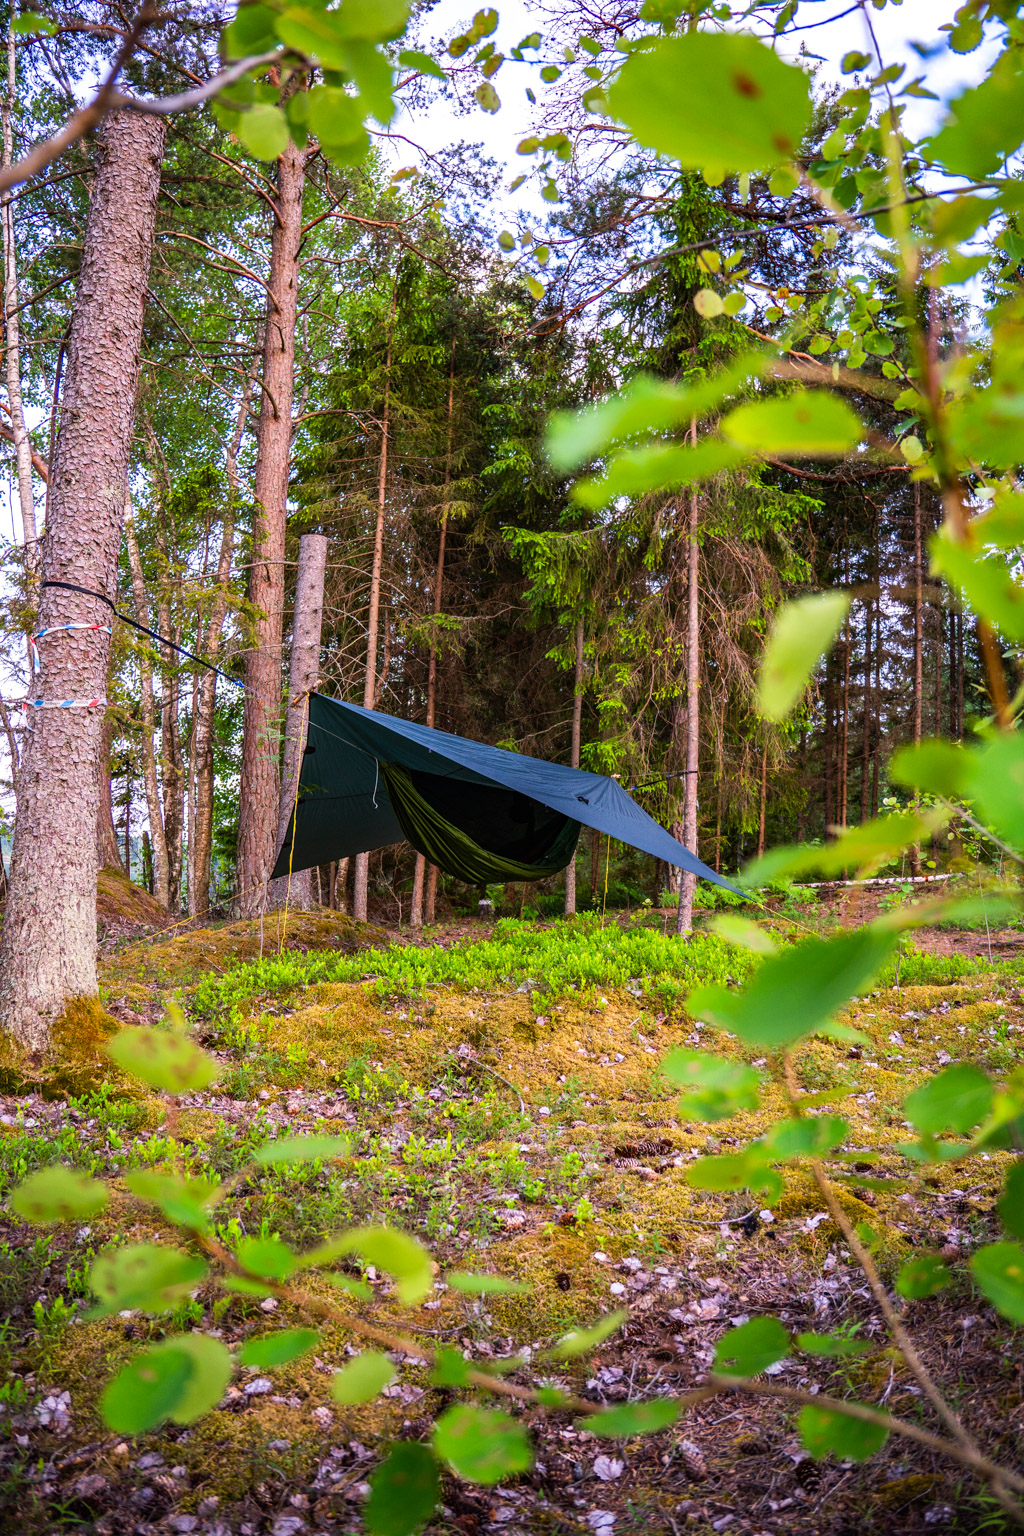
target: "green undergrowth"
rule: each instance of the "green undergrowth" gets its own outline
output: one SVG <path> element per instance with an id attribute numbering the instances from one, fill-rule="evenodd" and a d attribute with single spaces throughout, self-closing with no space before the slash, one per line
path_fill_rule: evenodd
<path id="1" fill-rule="evenodd" d="M 330 952 L 272 955 L 235 968 L 222 976 L 209 976 L 191 992 L 191 1009 L 205 1018 L 222 1018 L 234 1010 L 244 1010 L 260 998 L 281 998 L 301 988 L 322 983 L 369 982 L 376 998 L 423 998 L 431 988 L 449 987 L 461 992 L 515 987 L 530 992 L 539 1002 L 576 992 L 586 997 L 613 986 L 645 994 L 667 1007 L 678 1004 L 689 990 L 700 983 L 741 981 L 750 973 L 753 961 L 747 953 L 710 934 L 696 934 L 686 943 L 653 928 L 637 925 L 626 928 L 588 916 L 545 928 L 512 918 L 498 921 L 490 938 L 453 945 L 375 947 L 352 955 Z"/>

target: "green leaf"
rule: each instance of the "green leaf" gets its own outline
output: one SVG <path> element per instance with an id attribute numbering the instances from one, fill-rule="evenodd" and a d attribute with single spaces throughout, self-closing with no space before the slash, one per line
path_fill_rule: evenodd
<path id="1" fill-rule="evenodd" d="M 402 1232 L 386 1227 L 365 1227 L 342 1234 L 338 1241 L 344 1246 L 338 1251 L 358 1253 L 365 1264 L 372 1264 L 386 1271 L 395 1278 L 399 1298 L 406 1305 L 417 1305 L 431 1290 L 433 1283 L 432 1261 L 428 1252 L 416 1241 Z"/>
<path id="2" fill-rule="evenodd" d="M 165 1030 L 147 1027 L 130 1027 L 120 1031 L 107 1045 L 107 1052 L 117 1065 L 152 1088 L 176 1094 L 197 1092 L 209 1086 L 220 1076 L 220 1066 L 214 1059 L 182 1035 Z"/>
<path id="3" fill-rule="evenodd" d="M 417 50 L 403 50 L 399 55 L 399 62 L 403 67 L 414 69 L 421 73 L 443 80 L 447 80 L 447 73 L 436 60 L 429 55 Z"/>
<path id="4" fill-rule="evenodd" d="M 489 1485 L 499 1482 L 503 1477 L 528 1470 L 532 1466 L 533 1457 L 525 1430 L 519 1423 L 504 1413 L 468 1405 L 460 1405 L 450 1409 L 435 1422 L 434 1443 L 437 1454 L 460 1476 L 471 1482 Z"/>
<path id="5" fill-rule="evenodd" d="M 758 689 L 758 707 L 767 720 L 778 721 L 784 719 L 800 701 L 822 656 L 830 647 L 846 619 L 851 602 L 844 594 L 832 592 L 808 597 L 785 604 L 778 613 L 761 664 Z"/>
<path id="6" fill-rule="evenodd" d="M 972 757 L 970 795 L 982 820 L 1017 849 L 1024 849 L 1024 734 L 1016 732 L 998 736 Z"/>
<path id="7" fill-rule="evenodd" d="M 12 1190 L 9 1201 L 12 1210 L 24 1220 L 35 1223 L 87 1219 L 103 1209 L 109 1199 L 106 1184 L 69 1169 L 58 1163 L 33 1173 Z"/>
<path id="8" fill-rule="evenodd" d="M 566 1359 L 591 1352 L 620 1329 L 628 1315 L 626 1311 L 620 1309 L 607 1314 L 588 1328 L 575 1329 L 564 1335 L 548 1353 L 553 1358 Z"/>
<path id="9" fill-rule="evenodd" d="M 240 1364 L 259 1369 L 271 1369 L 286 1365 L 306 1354 L 318 1344 L 320 1335 L 316 1330 L 299 1328 L 282 1330 L 247 1340 L 239 1351 Z"/>
<path id="10" fill-rule="evenodd" d="M 283 112 L 275 106 L 267 104 L 255 104 L 239 116 L 236 132 L 237 139 L 257 158 L 271 162 L 283 154 L 290 141 L 288 125 Z"/>
<path id="11" fill-rule="evenodd" d="M 474 1368 L 472 1363 L 466 1359 L 458 1349 L 442 1345 L 436 1353 L 430 1379 L 432 1386 L 464 1387 L 470 1385 L 470 1377 Z"/>
<path id="12" fill-rule="evenodd" d="M 99 1303 L 98 1316 L 124 1310 L 140 1310 L 152 1313 L 169 1311 L 203 1280 L 208 1270 L 204 1261 L 173 1248 L 148 1244 L 134 1244 L 123 1247 L 106 1249 L 96 1257 L 90 1273 L 90 1286 Z"/>
<path id="13" fill-rule="evenodd" d="M 748 456 L 736 445 L 708 438 L 694 446 L 658 444 L 622 452 L 612 459 L 604 477 L 580 481 L 573 488 L 573 499 L 589 509 L 598 510 L 620 497 L 631 497 L 657 490 L 681 487 L 736 466 Z"/>
<path id="14" fill-rule="evenodd" d="M 932 1296 L 950 1284 L 951 1277 L 945 1263 L 938 1257 L 920 1253 L 901 1265 L 896 1281 L 896 1290 L 907 1299 L 922 1299 Z"/>
<path id="15" fill-rule="evenodd" d="M 749 1377 L 756 1376 L 773 1364 L 790 1355 L 791 1341 L 788 1332 L 776 1318 L 759 1317 L 730 1330 L 719 1342 L 714 1356 L 713 1371 L 718 1375 Z"/>
<path id="16" fill-rule="evenodd" d="M 192 1375 L 186 1383 L 182 1397 L 169 1415 L 172 1421 L 180 1425 L 191 1423 L 217 1406 L 231 1378 L 233 1367 L 231 1356 L 221 1341 L 203 1333 L 191 1332 L 171 1337 L 154 1348 L 158 1351 L 183 1350 L 191 1359 L 193 1366 Z"/>
<path id="17" fill-rule="evenodd" d="M 781 1195 L 783 1187 L 781 1178 L 775 1170 L 768 1166 L 768 1154 L 762 1144 L 753 1143 L 739 1153 L 705 1157 L 691 1164 L 686 1171 L 686 1180 L 692 1187 L 725 1193 L 745 1189 L 764 1193 L 772 1201 Z"/>
<path id="18" fill-rule="evenodd" d="M 370 1495 L 363 1512 L 366 1529 L 374 1536 L 412 1536 L 421 1529 L 436 1508 L 440 1493 L 439 1471 L 436 1460 L 429 1447 L 413 1441 L 403 1441 L 396 1444 L 388 1457 L 370 1476 Z"/>
<path id="19" fill-rule="evenodd" d="M 154 1428 L 167 1419 L 180 1402 L 194 1369 L 193 1359 L 184 1351 L 151 1349 L 138 1355 L 108 1383 L 101 1396 L 99 1405 L 101 1416 L 108 1427 L 119 1434 L 139 1434 Z"/>
<path id="20" fill-rule="evenodd" d="M 1024 93 L 1016 50 L 1009 49 L 1000 55 L 987 79 L 977 86 L 968 89 L 952 101 L 946 122 L 936 134 L 922 146 L 925 153 L 953 173 L 962 175 L 973 181 L 983 179 L 998 170 L 1008 155 L 1018 148 L 1024 138 Z"/>
<path id="21" fill-rule="evenodd" d="M 446 1283 L 455 1290 L 468 1294 L 481 1295 L 491 1294 L 528 1293 L 532 1290 L 531 1286 L 521 1282 L 517 1282 L 498 1276 L 455 1271 L 446 1275 Z"/>
<path id="22" fill-rule="evenodd" d="M 769 47 L 747 34 L 695 30 L 686 34 L 663 38 L 631 54 L 609 91 L 609 106 L 612 114 L 626 123 L 640 142 L 676 159 L 683 166 L 700 170 L 712 166 L 734 171 L 764 170 L 796 156 L 811 119 L 810 78 L 800 67 L 784 63 Z"/>
<path id="23" fill-rule="evenodd" d="M 58 30 L 58 24 L 49 17 L 33 12 L 26 12 L 11 19 L 10 26 L 16 36 L 54 36 Z"/>
<path id="24" fill-rule="evenodd" d="M 1024 1324 L 1024 1247 L 1019 1243 L 1001 1242 L 978 1249 L 970 1260 L 970 1268 L 974 1279 L 979 1288 L 1000 1313 L 1015 1323 Z"/>
<path id="25" fill-rule="evenodd" d="M 951 1132 L 965 1134 L 982 1121 L 992 1108 L 993 1086 L 987 1074 L 967 1062 L 946 1067 L 909 1095 L 903 1105 L 906 1116 L 919 1132 L 929 1135 Z"/>
<path id="26" fill-rule="evenodd" d="M 972 777 L 972 756 L 965 748 L 953 743 L 937 739 L 923 742 L 918 746 L 902 748 L 895 753 L 890 764 L 890 775 L 894 782 L 923 790 L 947 798 L 957 798 L 967 793 Z"/>
<path id="27" fill-rule="evenodd" d="M 233 20 L 220 36 L 224 59 L 238 59 L 270 51 L 277 46 L 278 38 L 275 25 L 278 15 L 270 6 L 258 3 L 239 4 Z"/>
<path id="28" fill-rule="evenodd" d="M 757 954 L 766 955 L 776 953 L 778 947 L 771 935 L 758 923 L 731 913 L 714 915 L 709 925 L 712 931 L 725 940 Z"/>
<path id="29" fill-rule="evenodd" d="M 259 1278 L 280 1281 L 288 1278 L 298 1266 L 298 1258 L 287 1245 L 276 1234 L 265 1238 L 243 1238 L 236 1247 L 236 1259 L 246 1272 Z"/>
<path id="30" fill-rule="evenodd" d="M 794 878 L 818 871 L 825 875 L 839 875 L 849 868 L 864 873 L 873 873 L 907 847 L 928 837 L 948 824 L 949 812 L 939 809 L 920 815 L 910 812 L 899 812 L 884 816 L 848 830 L 833 842 L 817 846 L 790 845 L 774 849 L 745 867 L 741 875 L 741 882 L 749 888 L 756 888 L 781 877 Z"/>
<path id="31" fill-rule="evenodd" d="M 365 1351 L 356 1356 L 332 1377 L 331 1394 L 340 1404 L 353 1405 L 369 1402 L 394 1380 L 396 1372 L 391 1361 L 385 1354 L 374 1351 Z"/>
<path id="32" fill-rule="evenodd" d="M 569 471 L 595 458 L 613 443 L 620 443 L 640 433 L 661 432 L 690 422 L 693 416 L 701 417 L 766 368 L 767 359 L 761 354 L 747 353 L 722 372 L 692 384 L 674 385 L 642 374 L 618 393 L 582 412 L 557 412 L 549 420 L 546 448 L 549 459 L 558 471 Z"/>
<path id="33" fill-rule="evenodd" d="M 483 111 L 489 114 L 495 114 L 499 111 L 501 103 L 500 98 L 493 84 L 488 80 L 484 80 L 478 86 L 475 92 L 475 98 Z"/>
<path id="34" fill-rule="evenodd" d="M 208 1203 L 219 1187 L 206 1181 L 187 1181 L 174 1176 L 144 1170 L 128 1174 L 125 1178 L 125 1184 L 138 1198 L 152 1202 L 175 1224 L 199 1231 L 205 1231 L 209 1225 Z"/>
<path id="35" fill-rule="evenodd" d="M 745 1110 L 757 1109 L 759 1101 L 759 1077 L 754 1069 L 741 1063 L 714 1056 L 677 1048 L 663 1060 L 661 1070 L 671 1081 L 688 1090 L 679 1101 L 679 1112 L 682 1117 L 711 1121 L 723 1119 Z"/>
<path id="36" fill-rule="evenodd" d="M 1003 1195 L 998 1206 L 1000 1219 L 1005 1229 L 1013 1236 L 1024 1238 L 1024 1161 L 1018 1159 L 1011 1168 L 1007 1176 Z"/>
<path id="37" fill-rule="evenodd" d="M 867 989 L 896 943 L 894 935 L 865 928 L 842 934 L 829 940 L 811 939 L 766 959 L 747 988 L 736 994 L 719 985 L 696 990 L 687 1000 L 687 1008 L 695 1016 L 737 1035 L 750 1044 L 783 1045 L 822 1026 L 849 998 Z"/>
<path id="38" fill-rule="evenodd" d="M 795 1340 L 800 1350 L 816 1356 L 828 1358 L 841 1358 L 859 1355 L 870 1351 L 872 1346 L 867 1342 L 847 1335 L 824 1335 L 811 1332 L 799 1334 Z"/>
<path id="39" fill-rule="evenodd" d="M 308 122 L 310 130 L 332 157 L 338 153 L 364 144 L 367 139 L 364 123 L 364 110 L 360 99 L 339 88 L 317 85 L 309 94 Z"/>
<path id="40" fill-rule="evenodd" d="M 871 56 L 859 50 L 851 50 L 842 57 L 841 69 L 844 74 L 862 71 L 870 67 L 871 63 Z"/>
<path id="41" fill-rule="evenodd" d="M 707 319 L 714 318 L 722 314 L 725 308 L 723 299 L 718 293 L 711 289 L 704 288 L 697 291 L 693 299 L 693 305 L 702 318 Z"/>
<path id="42" fill-rule="evenodd" d="M 802 1409 L 798 1419 L 798 1428 L 802 1444 L 812 1457 L 819 1460 L 830 1453 L 844 1460 L 865 1460 L 882 1448 L 888 1439 L 889 1432 L 885 1427 L 857 1420 L 839 1412 L 808 1405 Z"/>
<path id="43" fill-rule="evenodd" d="M 349 1138 L 328 1136 L 304 1136 L 268 1142 L 254 1154 L 254 1161 L 264 1166 L 299 1163 L 348 1157 L 352 1151 Z"/>
<path id="44" fill-rule="evenodd" d="M 780 1158 L 803 1156 L 821 1157 L 842 1144 L 849 1132 L 849 1124 L 840 1117 L 827 1115 L 816 1117 L 788 1118 L 776 1123 L 765 1137 L 765 1144 Z"/>
<path id="45" fill-rule="evenodd" d="M 992 623 L 1007 639 L 1024 640 L 1024 587 L 1017 582 L 1003 559 L 975 552 L 940 533 L 931 540 L 932 567 L 958 589 L 975 612 Z"/>
<path id="46" fill-rule="evenodd" d="M 828 456 L 843 454 L 853 448 L 862 437 L 862 427 L 856 415 L 841 399 L 822 391 L 803 390 L 765 400 L 748 402 L 734 409 L 720 424 L 725 437 L 749 449 L 767 455 L 782 453 L 793 455 Z"/>
<path id="47" fill-rule="evenodd" d="M 580 1420 L 579 1427 L 595 1435 L 623 1439 L 639 1435 L 659 1432 L 677 1421 L 682 1411 L 681 1405 L 672 1399 L 653 1399 L 645 1402 L 621 1404 Z"/>

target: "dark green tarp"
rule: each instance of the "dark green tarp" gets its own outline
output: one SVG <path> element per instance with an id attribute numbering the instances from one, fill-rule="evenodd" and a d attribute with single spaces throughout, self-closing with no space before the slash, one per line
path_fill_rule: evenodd
<path id="1" fill-rule="evenodd" d="M 562 867 L 571 859 L 580 825 L 587 826 L 728 889 L 735 889 L 649 817 L 613 779 L 494 747 L 312 693 L 296 815 L 290 823 L 273 872 L 275 877 L 405 840 L 450 873 L 470 881 L 540 878 Z M 506 866 L 520 873 L 491 873 Z"/>

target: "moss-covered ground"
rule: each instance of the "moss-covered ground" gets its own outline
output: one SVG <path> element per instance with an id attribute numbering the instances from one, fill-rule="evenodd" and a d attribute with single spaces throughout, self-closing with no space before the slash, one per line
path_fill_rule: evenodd
<path id="1" fill-rule="evenodd" d="M 452 1346 L 481 1362 L 525 1355 L 513 1381 L 555 1380 L 601 1404 L 689 1389 L 706 1378 L 716 1340 L 739 1318 L 771 1313 L 793 1331 L 854 1330 L 871 1348 L 852 1362 L 793 1357 L 778 1372 L 781 1384 L 862 1396 L 934 1428 L 807 1169 L 789 1167 L 776 1204 L 693 1190 L 685 1174 L 695 1157 L 744 1144 L 784 1111 L 775 1060 L 743 1051 L 765 1077 L 761 1108 L 712 1125 L 683 1120 L 658 1063 L 677 1044 L 737 1054 L 737 1043 L 687 1017 L 684 994 L 700 981 L 743 980 L 752 957 L 707 933 L 681 945 L 657 916 L 536 926 L 507 921 L 471 936 L 437 933 L 418 946 L 327 914 L 290 919 L 287 935 L 268 920 L 159 937 L 121 949 L 104 964 L 103 1010 L 126 1023 L 158 1019 L 169 996 L 178 997 L 223 1071 L 213 1089 L 182 1101 L 171 1132 L 158 1101 L 113 1078 L 76 1093 L 13 1092 L 0 1103 L 0 1171 L 5 1188 L 55 1159 L 113 1181 L 113 1200 L 101 1216 L 73 1227 L 26 1228 L 5 1211 L 0 1230 L 0 1531 L 265 1536 L 358 1531 L 367 1478 L 392 1438 L 424 1436 L 451 1390 L 432 1388 L 423 1367 L 401 1359 L 396 1383 L 370 1406 L 344 1409 L 330 1397 L 331 1375 L 355 1345 L 343 1322 L 345 1297 L 316 1279 L 312 1291 L 342 1308 L 311 1355 L 278 1371 L 243 1371 L 207 1418 L 128 1441 L 106 1430 L 95 1407 L 106 1380 L 141 1342 L 181 1328 L 214 1331 L 228 1343 L 310 1319 L 301 1305 L 201 1287 L 169 1317 L 88 1318 L 88 1264 L 103 1244 L 173 1239 L 122 1181 L 130 1169 L 183 1167 L 190 1177 L 230 1177 L 272 1136 L 346 1132 L 352 1155 L 341 1162 L 245 1172 L 217 1212 L 222 1243 L 274 1231 L 301 1249 L 350 1224 L 385 1221 L 416 1234 L 437 1260 L 439 1284 L 419 1309 L 402 1311 L 385 1277 L 373 1273 L 363 1314 L 435 1347 Z M 850 1219 L 866 1226 L 886 1280 L 910 1253 L 942 1251 L 954 1280 L 938 1297 L 900 1305 L 929 1367 L 991 1453 L 1019 1464 L 1024 1418 L 1022 1338 L 972 1291 L 965 1263 L 975 1245 L 999 1235 L 993 1208 L 1005 1167 L 1001 1154 L 920 1174 L 894 1147 L 906 1137 L 902 1099 L 946 1060 L 971 1060 L 999 1076 L 1019 1062 L 1024 1029 L 1018 961 L 991 963 L 948 942 L 938 954 L 910 950 L 845 1016 L 871 1044 L 816 1040 L 799 1054 L 798 1081 L 849 1121 L 848 1159 L 829 1165 Z M 739 1395 L 709 1399 L 669 1432 L 620 1444 L 596 1441 L 564 1414 L 526 1411 L 538 1451 L 534 1471 L 495 1491 L 450 1480 L 433 1532 L 902 1532 L 999 1530 L 1001 1518 L 967 1474 L 935 1454 L 896 1440 L 863 1465 L 807 1459 L 786 1404 Z M 579 1364 L 528 1363 L 563 1333 L 621 1305 L 630 1312 L 624 1328 Z M 450 1268 L 484 1270 L 526 1283 L 526 1292 L 475 1299 L 444 1284 Z M 872 1187 L 841 1182 L 859 1163 Z"/>

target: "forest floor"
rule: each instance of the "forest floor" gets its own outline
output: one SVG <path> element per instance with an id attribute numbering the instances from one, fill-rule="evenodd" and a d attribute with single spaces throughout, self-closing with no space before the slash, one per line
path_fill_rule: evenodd
<path id="1" fill-rule="evenodd" d="M 103 1004 L 121 1022 L 157 1021 L 174 993 L 223 1067 L 214 1089 L 183 1101 L 172 1139 L 155 1098 L 119 1097 L 95 1083 L 73 1098 L 27 1094 L 0 1100 L 0 1191 L 56 1158 L 114 1182 L 108 1210 L 83 1226 L 28 1228 L 3 1209 L 0 1228 L 0 1531 L 86 1531 L 101 1536 L 300 1536 L 358 1531 L 368 1476 L 391 1439 L 424 1436 L 450 1393 L 407 1358 L 387 1392 L 368 1406 L 346 1409 L 331 1398 L 331 1374 L 353 1347 L 341 1324 L 327 1323 L 315 1353 L 276 1371 L 243 1370 L 211 1415 L 129 1441 L 105 1429 L 95 1408 L 105 1381 L 141 1342 L 180 1327 L 216 1332 L 227 1343 L 309 1319 L 289 1304 L 201 1288 L 168 1319 L 129 1314 L 89 1321 L 87 1272 L 94 1253 L 106 1243 L 174 1239 L 121 1181 L 128 1170 L 183 1165 L 190 1177 L 232 1175 L 267 1138 L 321 1131 L 350 1134 L 354 1155 L 344 1162 L 251 1172 L 217 1211 L 222 1241 L 273 1230 L 299 1248 L 353 1223 L 386 1220 L 419 1236 L 439 1264 L 436 1290 L 416 1311 L 400 1310 L 387 1280 L 371 1272 L 366 1316 L 483 1363 L 525 1355 L 512 1381 L 562 1383 L 599 1406 L 689 1389 L 706 1378 L 716 1340 L 746 1316 L 777 1315 L 790 1330 L 855 1331 L 871 1350 L 841 1362 L 798 1355 L 770 1369 L 781 1384 L 856 1396 L 935 1428 L 808 1173 L 791 1168 L 774 1209 L 692 1190 L 684 1176 L 691 1158 L 748 1141 L 783 1110 L 780 1090 L 767 1085 L 761 1110 L 712 1125 L 682 1121 L 658 1062 L 674 1044 L 736 1052 L 736 1045 L 686 1017 L 681 1000 L 694 983 L 745 975 L 751 958 L 711 935 L 684 946 L 666 936 L 667 913 L 550 924 L 461 924 L 418 944 L 329 915 L 290 918 L 286 944 L 271 920 L 107 944 Z M 1024 1434 L 1024 1340 L 971 1289 L 964 1261 L 975 1246 L 1000 1235 L 993 1207 L 1005 1168 L 1002 1156 L 940 1166 L 920 1179 L 892 1147 L 904 1134 L 901 1100 L 919 1080 L 950 1060 L 970 1059 L 1000 1075 L 1020 1061 L 1024 1022 L 1019 932 L 925 931 L 876 990 L 842 1015 L 871 1038 L 871 1048 L 815 1039 L 798 1057 L 801 1084 L 832 1092 L 877 1185 L 842 1190 L 843 1209 L 871 1226 L 885 1278 L 914 1250 L 943 1251 L 955 1282 L 933 1299 L 900 1304 L 925 1362 L 988 1452 L 1019 1467 Z M 1004 1529 L 997 1507 L 956 1464 L 896 1438 L 864 1464 L 810 1460 L 784 1403 L 739 1392 L 708 1399 L 670 1431 L 622 1442 L 596 1440 L 563 1413 L 526 1410 L 537 1454 L 533 1471 L 495 1489 L 447 1479 L 431 1536 L 665 1533 L 966 1533 Z M 563 1334 L 622 1304 L 630 1311 L 624 1327 L 581 1362 L 527 1364 Z M 527 1293 L 471 1297 L 443 1284 L 449 1268 L 480 1270 L 527 1283 Z M 798 913 L 807 926 L 832 926 L 841 902 L 828 895 Z"/>

